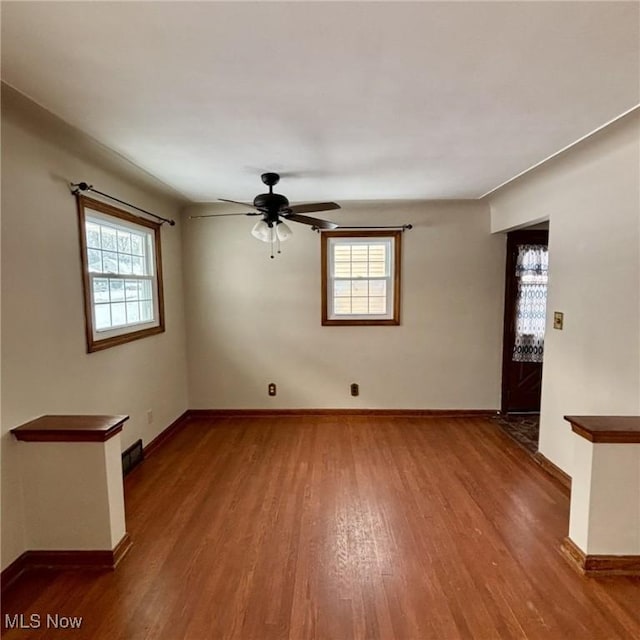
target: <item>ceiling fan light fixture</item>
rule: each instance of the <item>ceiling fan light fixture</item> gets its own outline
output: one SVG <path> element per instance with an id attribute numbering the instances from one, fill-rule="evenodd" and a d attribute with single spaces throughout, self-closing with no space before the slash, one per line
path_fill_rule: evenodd
<path id="1" fill-rule="evenodd" d="M 279 241 L 283 242 L 289 239 L 293 235 L 292 231 L 289 226 L 285 223 L 280 220 L 276 226 L 276 234 Z"/>
<path id="2" fill-rule="evenodd" d="M 251 231 L 251 235 L 257 239 L 264 242 L 272 242 L 275 236 L 274 229 L 267 224 L 264 220 L 261 220 L 255 224 Z"/>

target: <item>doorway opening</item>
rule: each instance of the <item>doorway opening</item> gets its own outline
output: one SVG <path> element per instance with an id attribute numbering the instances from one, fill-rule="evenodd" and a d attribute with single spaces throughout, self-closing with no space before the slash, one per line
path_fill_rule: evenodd
<path id="1" fill-rule="evenodd" d="M 507 237 L 502 383 L 501 414 L 500 421 L 505 429 L 521 444 L 533 452 L 537 450 L 543 367 L 548 271 L 548 223 L 544 223 L 547 228 L 526 229 L 510 232 Z"/>

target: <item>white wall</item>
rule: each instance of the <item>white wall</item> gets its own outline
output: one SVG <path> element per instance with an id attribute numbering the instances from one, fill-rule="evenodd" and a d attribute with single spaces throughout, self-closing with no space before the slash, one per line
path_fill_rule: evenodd
<path id="1" fill-rule="evenodd" d="M 190 408 L 357 408 L 496 409 L 499 405 L 505 238 L 490 235 L 489 209 L 485 203 L 359 203 L 342 203 L 343 210 L 327 212 L 326 217 L 342 224 L 383 224 L 414 223 L 414 229 L 403 235 L 402 325 L 397 327 L 321 327 L 320 260 L 320 237 L 306 226 L 290 223 L 295 236 L 282 245 L 282 254 L 270 260 L 267 246 L 251 237 L 249 232 L 256 219 L 241 217 L 195 220 L 186 219 L 189 213 L 232 211 L 218 206 L 195 207 L 185 213 L 183 254 L 185 262 Z M 267 383 L 274 381 L 279 386 L 276 398 L 267 397 Z M 349 383 L 360 384 L 360 397 L 349 396 Z"/>
<path id="2" fill-rule="evenodd" d="M 85 179 L 100 189 L 168 217 L 177 217 L 181 202 L 152 191 L 95 164 L 106 152 L 98 147 L 92 155 L 90 141 L 77 145 L 73 133 L 44 113 L 32 121 L 36 108 L 11 97 L 11 92 L 3 90 L 2 129 L 2 546 L 2 568 L 6 566 L 25 550 L 28 534 L 24 528 L 25 517 L 20 476 L 19 447 L 7 430 L 42 414 L 68 413 L 129 414 L 122 436 L 123 448 L 140 438 L 147 442 L 187 409 L 187 402 L 180 227 L 161 227 L 167 332 L 89 355 L 86 351 L 76 205 L 66 183 Z M 154 422 L 147 425 L 146 410 L 153 409 Z"/>
<path id="3" fill-rule="evenodd" d="M 550 220 L 550 265 L 541 416 L 540 451 L 563 470 L 572 475 L 573 443 L 569 426 L 563 415 L 638 415 L 640 407 L 640 114 L 636 112 L 496 193 L 490 199 L 493 231 L 503 231 L 545 218 Z M 564 311 L 564 331 L 552 330 L 553 311 Z"/>
<path id="4" fill-rule="evenodd" d="M 640 555 L 640 444 L 593 443 L 573 432 L 572 437 L 574 443 L 573 474 L 569 530 L 569 537 L 586 555 Z"/>
<path id="5" fill-rule="evenodd" d="M 22 468 L 23 493 L 25 501 L 25 548 L 32 550 L 113 550 L 122 539 L 126 531 L 122 473 L 120 458 L 122 448 L 120 432 L 105 442 L 46 442 L 40 443 L 22 442 L 18 443 Z"/>

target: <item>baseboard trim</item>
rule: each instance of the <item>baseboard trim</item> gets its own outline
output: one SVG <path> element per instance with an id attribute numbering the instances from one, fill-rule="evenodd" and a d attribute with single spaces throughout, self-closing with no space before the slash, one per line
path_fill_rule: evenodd
<path id="1" fill-rule="evenodd" d="M 126 533 L 113 550 L 30 550 L 23 553 L 0 574 L 1 588 L 1 593 L 5 594 L 17 581 L 25 573 L 34 569 L 68 570 L 113 570 L 133 545 L 130 536 Z"/>
<path id="2" fill-rule="evenodd" d="M 251 417 L 322 416 L 355 416 L 405 417 L 424 418 L 444 418 L 483 417 L 494 416 L 499 412 L 496 410 L 474 409 L 439 409 L 435 410 L 423 409 L 347 409 L 331 408 L 327 409 L 302 408 L 298 409 L 194 409 L 187 411 L 189 418 L 204 418 Z"/>
<path id="3" fill-rule="evenodd" d="M 640 555 L 587 555 L 567 536 L 561 545 L 561 549 L 568 560 L 583 574 L 589 577 L 608 576 L 614 575 L 627 576 L 640 576 Z"/>
<path id="4" fill-rule="evenodd" d="M 162 431 L 143 448 L 143 454 L 145 458 L 156 452 L 158 448 L 171 438 L 180 430 L 184 427 L 191 417 L 191 410 L 187 410 Z"/>
<path id="5" fill-rule="evenodd" d="M 117 567 L 117 566 L 128 552 L 131 548 L 133 543 L 128 533 L 125 532 L 124 536 L 112 551 L 112 564 L 113 568 Z"/>
<path id="6" fill-rule="evenodd" d="M 27 552 L 27 560 L 28 569 L 80 569 L 101 570 L 114 568 L 114 558 L 113 551 L 103 550 L 34 550 Z"/>
<path id="7" fill-rule="evenodd" d="M 547 458 L 538 450 L 533 456 L 533 460 L 540 466 L 550 475 L 556 480 L 570 493 L 572 481 L 570 476 L 562 470 Z"/>
<path id="8" fill-rule="evenodd" d="M 3 570 L 0 574 L 0 595 L 3 596 L 17 581 L 27 570 L 28 568 L 27 564 L 28 552 L 24 552 Z"/>

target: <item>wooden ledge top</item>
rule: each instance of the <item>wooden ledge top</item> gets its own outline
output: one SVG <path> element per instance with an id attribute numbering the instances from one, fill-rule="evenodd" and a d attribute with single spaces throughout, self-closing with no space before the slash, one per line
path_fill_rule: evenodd
<path id="1" fill-rule="evenodd" d="M 570 421 L 573 432 L 594 443 L 640 443 L 640 416 L 564 416 L 565 420 Z"/>
<path id="2" fill-rule="evenodd" d="M 125 415 L 45 415 L 10 430 L 19 441 L 36 442 L 105 442 L 121 431 L 124 423 L 130 417 Z"/>

